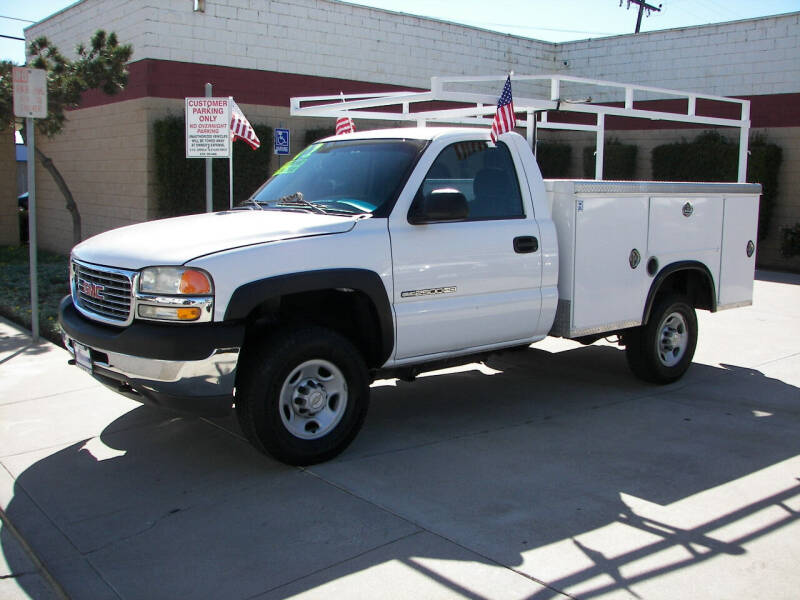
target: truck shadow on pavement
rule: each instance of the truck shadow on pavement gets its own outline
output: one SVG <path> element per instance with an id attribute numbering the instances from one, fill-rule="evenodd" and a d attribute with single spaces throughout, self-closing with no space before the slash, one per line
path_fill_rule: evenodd
<path id="1" fill-rule="evenodd" d="M 287 467 L 257 453 L 241 439 L 233 419 L 214 421 L 180 417 L 141 406 L 108 425 L 100 438 L 83 441 L 43 457 L 18 473 L 7 516 L 72 598 L 279 598 L 312 591 L 323 597 L 355 597 L 342 578 L 355 577 L 362 597 L 417 596 L 443 588 L 468 598 L 500 597 L 557 598 L 564 592 L 583 599 L 619 590 L 638 598 L 668 577 L 671 585 L 714 557 L 747 557 L 749 542 L 777 532 L 799 519 L 800 485 L 785 465 L 800 453 L 800 389 L 751 369 L 694 365 L 682 382 L 662 387 L 647 386 L 631 378 L 620 350 L 602 345 L 552 353 L 532 348 L 503 355 L 453 373 L 427 375 L 413 384 L 377 381 L 366 426 L 351 447 L 337 460 L 305 469 Z M 696 597 L 712 597 L 699 584 Z M 764 520 L 767 508 L 777 514 Z"/>

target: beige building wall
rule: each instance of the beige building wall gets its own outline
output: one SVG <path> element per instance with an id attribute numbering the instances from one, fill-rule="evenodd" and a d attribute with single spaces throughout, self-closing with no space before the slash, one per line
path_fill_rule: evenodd
<path id="1" fill-rule="evenodd" d="M 20 241 L 19 237 L 17 203 L 17 171 L 14 134 L 13 129 L 9 128 L 4 131 L 0 131 L 0 245 L 18 245 Z"/>
<path id="2" fill-rule="evenodd" d="M 81 214 L 83 239 L 118 226 L 144 221 L 148 218 L 147 203 L 150 194 L 148 171 L 149 143 L 147 121 L 147 99 L 139 99 L 69 112 L 64 131 L 51 139 L 41 136 L 37 136 L 37 144 L 43 153 L 49 157 L 61 174 L 70 190 Z M 67 253 L 73 245 L 73 228 L 71 215 L 66 208 L 66 201 L 50 174 L 37 159 L 36 173 L 37 205 L 39 217 L 39 242 L 41 247 L 53 251 Z"/>

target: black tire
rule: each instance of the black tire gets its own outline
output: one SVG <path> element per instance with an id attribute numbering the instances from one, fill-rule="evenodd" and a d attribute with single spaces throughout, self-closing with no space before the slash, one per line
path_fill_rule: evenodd
<path id="1" fill-rule="evenodd" d="M 328 460 L 339 454 L 351 443 L 363 424 L 369 403 L 369 383 L 367 370 L 361 354 L 347 338 L 331 330 L 320 327 L 304 327 L 276 332 L 248 363 L 239 381 L 235 400 L 237 417 L 244 434 L 253 445 L 285 463 L 293 465 L 308 465 Z"/>
<path id="2" fill-rule="evenodd" d="M 626 347 L 626 357 L 630 368 L 637 377 L 650 383 L 667 384 L 673 382 L 682 377 L 691 364 L 697 343 L 698 329 L 696 314 L 694 309 L 683 296 L 670 294 L 656 301 L 647 324 L 625 333 L 622 337 Z"/>

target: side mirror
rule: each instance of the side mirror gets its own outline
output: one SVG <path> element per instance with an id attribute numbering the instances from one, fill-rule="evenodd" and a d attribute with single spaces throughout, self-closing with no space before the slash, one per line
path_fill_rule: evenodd
<path id="1" fill-rule="evenodd" d="M 468 217 L 469 211 L 468 203 L 464 194 L 453 188 L 434 189 L 430 194 L 417 199 L 413 204 L 408 219 L 411 224 L 419 224 L 462 221 Z"/>

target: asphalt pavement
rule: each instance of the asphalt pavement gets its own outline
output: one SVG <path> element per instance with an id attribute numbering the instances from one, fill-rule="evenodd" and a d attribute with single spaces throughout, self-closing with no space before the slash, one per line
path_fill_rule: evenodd
<path id="1" fill-rule="evenodd" d="M 415 382 L 377 381 L 365 426 L 350 448 L 335 460 L 308 468 L 290 468 L 258 453 L 244 441 L 233 418 L 214 420 L 186 417 L 149 408 L 114 394 L 68 362 L 66 351 L 46 342 L 33 344 L 26 333 L 0 320 L 0 598 L 72 599 L 323 599 L 673 599 L 680 598 L 797 600 L 800 589 L 800 275 L 759 272 L 753 306 L 712 314 L 699 311 L 700 337 L 693 367 L 681 381 L 667 386 L 644 385 L 629 373 L 622 350 L 604 341 L 588 347 L 557 338 L 477 364 L 424 375 Z"/>

